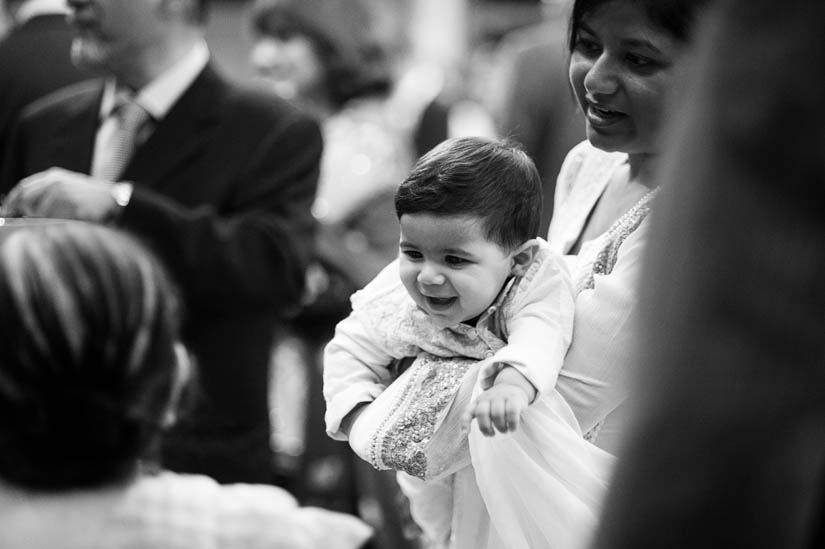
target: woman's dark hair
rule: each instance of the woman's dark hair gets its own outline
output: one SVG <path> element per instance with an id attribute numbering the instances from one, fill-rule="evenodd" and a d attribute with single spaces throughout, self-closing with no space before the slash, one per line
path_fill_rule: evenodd
<path id="1" fill-rule="evenodd" d="M 0 233 L 0 448 L 0 479 L 28 488 L 54 490 L 96 486 L 116 481 L 132 473 L 138 460 L 153 449 L 179 379 L 175 347 L 179 328 L 179 300 L 167 275 L 150 253 L 134 239 L 114 230 L 75 221 L 45 226 L 19 228 L 8 234 Z"/>
<path id="2" fill-rule="evenodd" d="M 465 215 L 481 218 L 486 238 L 504 248 L 509 250 L 538 235 L 542 205 L 541 181 L 533 161 L 517 144 L 480 137 L 451 138 L 441 143 L 420 159 L 396 191 L 395 208 L 399 219 L 405 214 L 426 213 L 438 215 Z"/>
<path id="3" fill-rule="evenodd" d="M 389 92 L 391 85 L 389 61 L 385 50 L 371 32 L 369 13 L 361 3 L 354 0 L 330 0 L 321 2 L 310 0 L 267 0 L 253 11 L 252 22 L 254 30 L 260 35 L 285 38 L 296 34 L 306 36 L 312 42 L 324 68 L 324 83 L 330 101 L 335 108 L 340 108 L 352 99 Z"/>
<path id="4" fill-rule="evenodd" d="M 654 25 L 668 33 L 681 42 L 689 42 L 697 14 L 712 0 L 576 0 L 574 4 L 570 18 L 568 41 L 568 47 L 570 52 L 574 51 L 582 21 L 603 5 L 612 2 L 624 2 L 637 5 L 643 10 Z"/>

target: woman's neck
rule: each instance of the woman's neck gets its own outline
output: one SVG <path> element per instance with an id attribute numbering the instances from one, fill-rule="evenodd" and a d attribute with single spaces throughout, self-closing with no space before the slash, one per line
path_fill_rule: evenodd
<path id="1" fill-rule="evenodd" d="M 655 176 L 655 165 L 658 158 L 658 154 L 640 153 L 628 154 L 628 161 L 630 170 L 629 177 L 630 181 L 644 186 L 650 189 L 656 188 L 659 182 Z"/>

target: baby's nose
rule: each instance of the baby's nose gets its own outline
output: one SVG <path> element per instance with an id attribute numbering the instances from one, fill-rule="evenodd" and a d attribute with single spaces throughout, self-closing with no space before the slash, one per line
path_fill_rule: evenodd
<path id="1" fill-rule="evenodd" d="M 431 265 L 424 265 L 420 271 L 418 277 L 419 283 L 426 285 L 442 285 L 446 280 L 444 276 L 438 269 Z"/>

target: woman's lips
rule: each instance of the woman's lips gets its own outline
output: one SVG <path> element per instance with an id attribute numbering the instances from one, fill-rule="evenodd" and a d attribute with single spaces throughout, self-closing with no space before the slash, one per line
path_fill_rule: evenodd
<path id="1" fill-rule="evenodd" d="M 599 127 L 608 127 L 620 122 L 627 118 L 626 114 L 620 111 L 614 110 L 604 107 L 595 105 L 591 103 L 588 106 L 586 114 L 588 120 L 592 126 Z"/>

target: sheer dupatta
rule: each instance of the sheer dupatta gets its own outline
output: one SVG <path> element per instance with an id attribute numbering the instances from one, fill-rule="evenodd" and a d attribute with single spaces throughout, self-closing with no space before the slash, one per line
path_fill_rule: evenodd
<path id="1" fill-rule="evenodd" d="M 541 547 L 572 549 L 586 546 L 593 531 L 614 458 L 585 440 L 569 407 L 555 389 L 545 393 L 524 412 L 522 427 L 514 433 L 487 438 L 473 425 L 469 434 L 460 432 L 460 418 L 471 398 L 481 390 L 477 378 L 485 360 L 438 357 L 423 353 L 357 418 L 350 433 L 350 443 L 357 454 L 378 469 L 397 469 L 401 487 L 410 500 L 412 515 L 437 546 L 478 549 L 500 547 L 511 549 Z"/>

